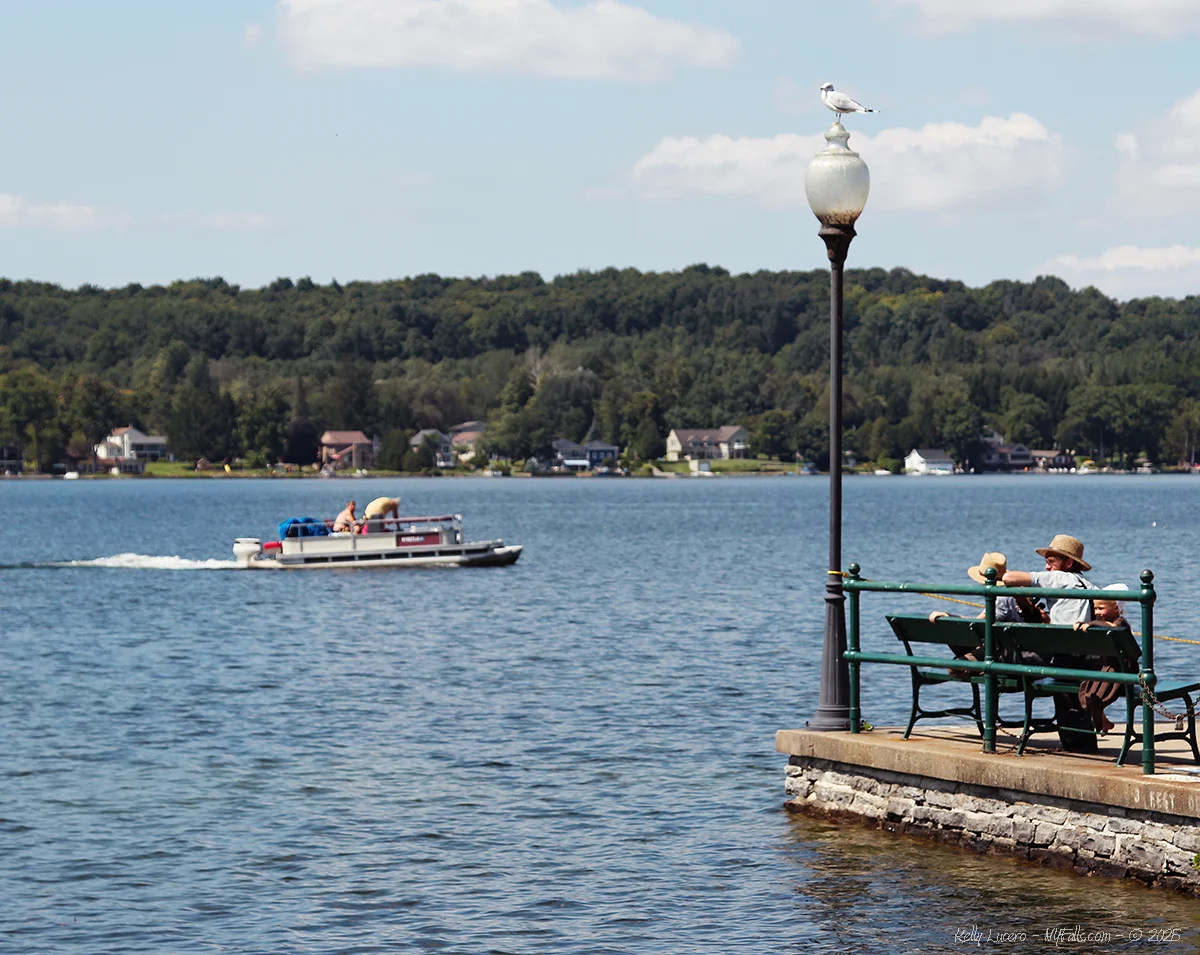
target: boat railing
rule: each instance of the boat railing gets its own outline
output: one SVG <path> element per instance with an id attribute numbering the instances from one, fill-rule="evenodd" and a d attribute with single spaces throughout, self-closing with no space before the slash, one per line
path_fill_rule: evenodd
<path id="1" fill-rule="evenodd" d="M 375 533 L 409 532 L 418 529 L 440 528 L 447 525 L 458 531 L 462 531 L 462 514 L 451 515 L 416 516 L 356 518 L 357 534 L 362 533 L 361 528 L 366 525 L 368 534 Z M 335 522 L 334 518 L 320 519 L 328 533 L 332 534 Z M 306 534 L 288 539 L 308 540 L 319 539 Z M 346 534 L 350 532 L 338 532 Z"/>
<path id="2" fill-rule="evenodd" d="M 418 517 L 413 517 L 403 516 L 389 520 L 398 524 L 423 524 L 444 523 L 451 522 L 457 524 L 462 522 L 462 514 L 451 515 Z M 390 519 L 383 518 L 385 521 Z"/>

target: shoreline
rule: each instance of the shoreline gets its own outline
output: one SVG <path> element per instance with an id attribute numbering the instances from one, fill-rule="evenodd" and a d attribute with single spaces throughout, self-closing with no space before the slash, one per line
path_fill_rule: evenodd
<path id="1" fill-rule="evenodd" d="M 650 474 L 600 475 L 590 472 L 545 473 L 513 472 L 508 475 L 488 475 L 478 472 L 429 473 L 393 471 L 372 471 L 368 473 L 327 475 L 317 472 L 225 471 L 221 470 L 181 472 L 166 474 L 80 474 L 70 480 L 255 480 L 355 480 L 413 478 L 446 479 L 500 478 L 587 479 L 631 478 L 654 479 L 793 477 L 828 479 L 829 472 L 800 473 L 777 468 L 757 470 L 737 470 L 701 472 L 659 471 Z M 1090 471 L 1082 474 L 1066 472 L 991 472 L 949 475 L 897 474 L 880 475 L 869 472 L 843 471 L 843 478 L 928 478 L 947 479 L 1051 477 L 1055 478 L 1138 477 L 1200 476 L 1190 469 L 1168 470 L 1163 469 L 1147 474 L 1134 471 Z M 23 473 L 19 474 L 0 474 L 0 481 L 65 481 L 64 474 Z"/>

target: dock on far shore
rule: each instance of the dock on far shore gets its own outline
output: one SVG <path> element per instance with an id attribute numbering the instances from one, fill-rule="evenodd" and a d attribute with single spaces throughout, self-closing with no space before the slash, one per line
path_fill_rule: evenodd
<path id="1" fill-rule="evenodd" d="M 1023 756 L 1015 755 L 1016 738 L 998 739 L 996 754 L 984 754 L 973 722 L 961 725 L 924 726 L 905 741 L 902 728 L 879 728 L 860 734 L 793 729 L 776 732 L 776 750 L 789 756 L 785 787 L 790 811 L 854 820 L 896 832 L 926 837 L 980 851 L 1017 855 L 1033 862 L 1093 874 L 1127 878 L 1200 895 L 1200 772 L 1186 743 L 1178 740 L 1156 744 L 1157 775 L 1144 775 L 1136 746 L 1124 766 L 1114 765 L 1123 737 L 1123 725 L 1099 740 L 1099 752 L 1086 755 L 1061 751 L 1057 740 L 1031 740 Z"/>

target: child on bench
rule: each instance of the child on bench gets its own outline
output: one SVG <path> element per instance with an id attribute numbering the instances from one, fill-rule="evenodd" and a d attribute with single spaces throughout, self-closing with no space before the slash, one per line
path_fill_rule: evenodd
<path id="1" fill-rule="evenodd" d="M 1081 683 L 1078 694 L 1079 702 L 1088 713 L 1098 734 L 1105 735 L 1115 727 L 1107 717 L 1104 710 L 1123 695 L 1123 687 L 1119 684 L 1098 680 L 1086 680 Z M 1073 628 L 1082 631 L 1094 628 L 1116 629 L 1129 626 L 1123 616 L 1122 607 L 1118 601 L 1109 599 L 1096 599 L 1092 601 L 1093 620 L 1073 623 Z M 1104 590 L 1126 590 L 1125 584 L 1109 584 Z M 1100 672 L 1116 672 L 1112 666 L 1105 664 Z"/>

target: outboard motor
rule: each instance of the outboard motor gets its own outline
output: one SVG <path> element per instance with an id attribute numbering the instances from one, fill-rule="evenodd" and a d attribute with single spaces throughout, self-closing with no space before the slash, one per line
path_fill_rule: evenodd
<path id="1" fill-rule="evenodd" d="M 243 568 L 249 569 L 251 561 L 259 555 L 263 549 L 261 539 L 249 538 L 236 538 L 233 547 L 233 554 L 238 564 Z"/>

